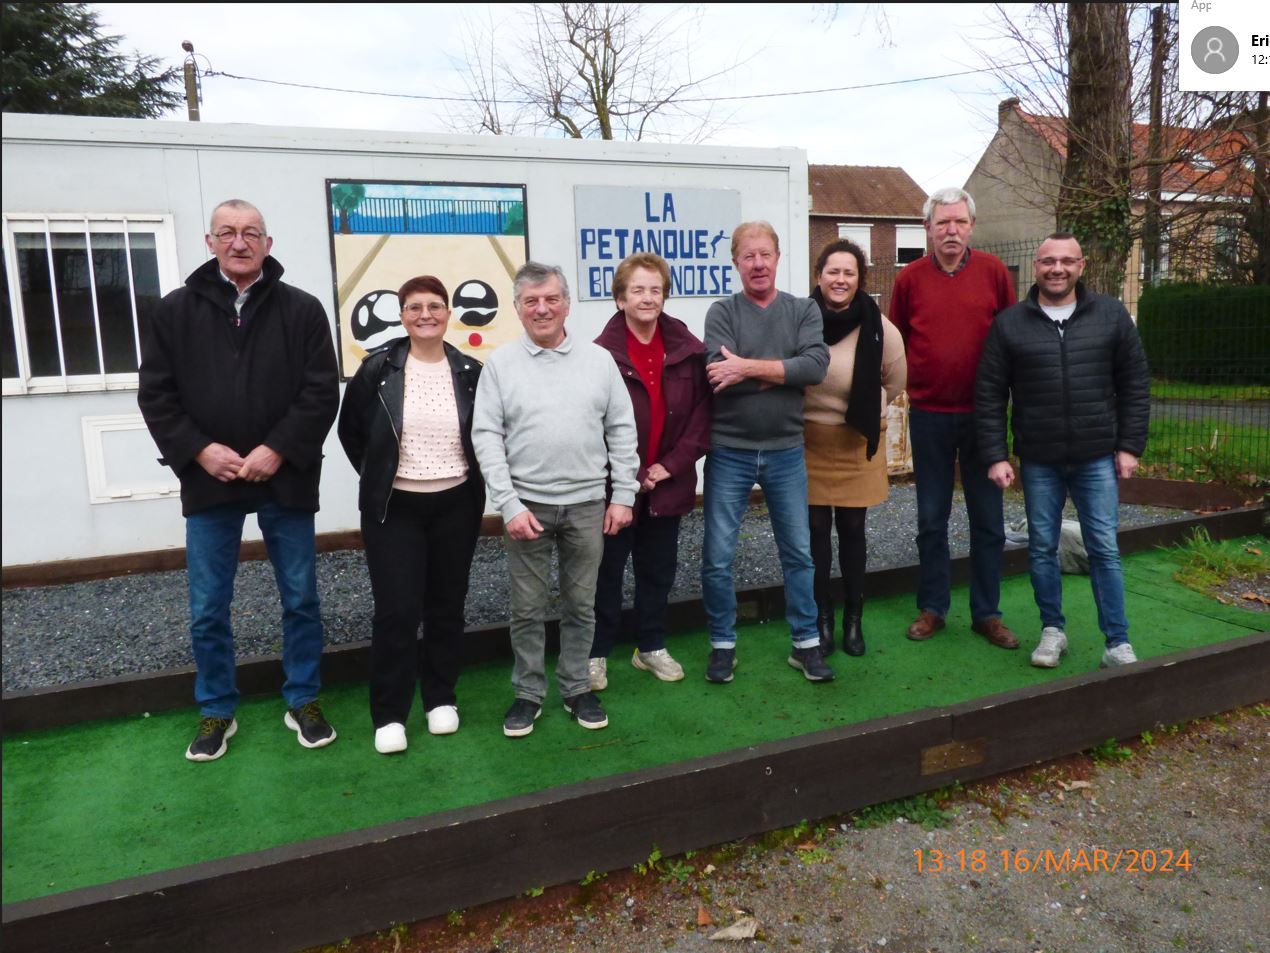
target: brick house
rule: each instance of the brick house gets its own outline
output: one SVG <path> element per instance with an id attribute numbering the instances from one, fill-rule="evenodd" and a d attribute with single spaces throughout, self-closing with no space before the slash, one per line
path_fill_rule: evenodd
<path id="1" fill-rule="evenodd" d="M 1223 279 L 1230 261 L 1239 261 L 1248 254 L 1246 237 L 1240 235 L 1240 219 L 1233 211 L 1251 195 L 1251 171 L 1244 160 L 1249 154 L 1249 140 L 1242 132 L 1164 126 L 1162 130 L 1162 154 L 1178 157 L 1163 168 L 1161 188 L 1162 237 L 1159 279 Z M 999 103 L 997 131 L 964 186 L 976 198 L 977 216 L 974 244 L 999 254 L 1016 273 L 1020 294 L 1031 284 L 1031 258 L 1038 241 L 1055 229 L 1057 199 L 1067 152 L 1066 118 L 1026 113 L 1016 97 Z M 1132 124 L 1131 215 L 1139 221 L 1146 207 L 1146 164 L 1150 129 L 1145 123 Z M 1145 279 L 1141 241 L 1135 237 L 1128 260 L 1122 297 L 1133 314 Z"/>
<path id="2" fill-rule="evenodd" d="M 853 240 L 869 253 L 867 290 L 877 298 L 884 314 L 888 311 L 891 291 L 898 268 L 928 252 L 922 220 L 922 206 L 927 196 L 914 180 L 900 167 L 886 167 L 809 164 L 808 169 L 810 197 L 809 228 L 809 259 L 812 267 L 821 248 L 828 242 L 841 237 Z"/>

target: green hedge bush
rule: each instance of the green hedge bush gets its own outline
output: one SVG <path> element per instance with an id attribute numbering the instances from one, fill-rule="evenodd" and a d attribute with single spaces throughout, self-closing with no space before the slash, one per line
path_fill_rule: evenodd
<path id="1" fill-rule="evenodd" d="M 1154 377 L 1205 384 L 1214 383 L 1270 384 L 1270 285 L 1236 285 L 1164 284 L 1145 289 L 1139 303 L 1138 326 Z"/>

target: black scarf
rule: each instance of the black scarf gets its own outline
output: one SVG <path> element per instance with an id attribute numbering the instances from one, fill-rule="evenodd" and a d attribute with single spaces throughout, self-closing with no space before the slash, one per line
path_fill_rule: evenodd
<path id="1" fill-rule="evenodd" d="M 867 439 L 867 459 L 872 459 L 878 448 L 880 437 L 881 399 L 881 371 L 883 336 L 881 312 L 873 298 L 862 291 L 857 291 L 847 309 L 836 311 L 827 308 L 820 289 L 816 286 L 811 295 L 821 310 L 825 344 L 833 346 L 859 327 L 860 331 L 856 347 L 852 383 L 845 416 L 846 421 Z"/>

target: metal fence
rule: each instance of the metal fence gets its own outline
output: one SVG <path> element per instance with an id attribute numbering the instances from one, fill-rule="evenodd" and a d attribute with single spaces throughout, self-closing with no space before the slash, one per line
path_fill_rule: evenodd
<path id="1" fill-rule="evenodd" d="M 1225 483 L 1253 487 L 1270 487 L 1270 312 L 1266 296 L 1241 295 L 1231 306 L 1209 310 L 1190 321 L 1171 321 L 1166 328 L 1148 328 L 1139 322 L 1152 371 L 1151 424 L 1147 450 L 1142 460 L 1144 475 L 1203 481 L 1217 480 Z M 1033 260 L 1039 239 L 980 246 L 1003 260 L 1014 277 L 1020 298 L 1033 284 Z M 1138 320 L 1141 289 L 1136 257 L 1131 257 L 1121 300 Z"/>
<path id="2" fill-rule="evenodd" d="M 523 234 L 523 203 L 518 201 L 465 199 L 433 199 L 398 197 L 366 197 L 353 210 L 345 212 L 333 205 L 332 215 L 340 230 L 351 233 L 390 234 L 445 234 L 456 235 Z"/>

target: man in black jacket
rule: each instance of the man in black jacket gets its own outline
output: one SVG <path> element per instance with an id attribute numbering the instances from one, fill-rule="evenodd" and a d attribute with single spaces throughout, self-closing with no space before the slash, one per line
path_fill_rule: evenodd
<path id="1" fill-rule="evenodd" d="M 185 753 L 190 761 L 211 761 L 222 756 L 238 727 L 234 715 L 238 701 L 230 607 L 245 516 L 254 512 L 275 570 L 283 608 L 284 721 L 305 748 L 324 747 L 337 737 L 317 702 L 323 636 L 316 583 L 314 526 L 323 443 L 339 408 L 338 373 L 328 320 L 318 299 L 281 281 L 282 265 L 269 255 L 272 244 L 261 213 L 252 204 L 234 198 L 214 208 L 206 243 L 214 257 L 190 275 L 184 287 L 166 295 L 143 334 L 138 403 L 163 460 L 180 479 L 191 608 L 191 631 L 196 669 L 195 696 L 203 714 L 197 734 Z"/>
<path id="2" fill-rule="evenodd" d="M 1012 397 L 1013 452 L 1019 457 L 1028 523 L 1031 580 L 1043 627 L 1039 643 L 1030 660 L 1034 666 L 1056 668 L 1067 648 L 1062 602 L 1062 582 L 1057 553 L 1063 507 L 1069 494 L 1075 504 L 1088 557 L 1099 627 L 1107 640 L 1101 667 L 1129 664 L 1138 661 L 1129 642 L 1118 541 L 1118 480 L 1132 477 L 1146 444 L 1149 413 L 1149 370 L 1137 329 L 1123 305 L 1115 299 L 1088 291 L 1079 281 L 1085 265 L 1080 246 L 1070 233 L 1055 233 L 1040 244 L 1034 264 L 1036 282 L 1025 300 L 1001 312 L 991 326 L 979 365 L 976 386 L 977 429 L 983 459 L 990 464 L 989 477 L 1003 489 L 1014 483 L 1005 434 L 1006 405 Z"/>

